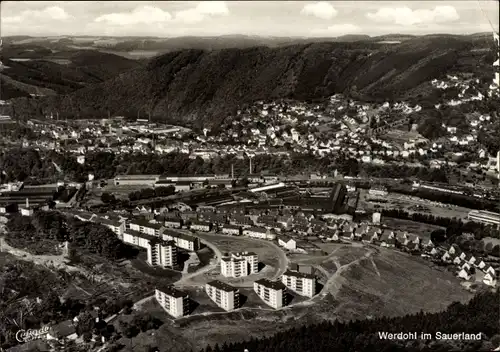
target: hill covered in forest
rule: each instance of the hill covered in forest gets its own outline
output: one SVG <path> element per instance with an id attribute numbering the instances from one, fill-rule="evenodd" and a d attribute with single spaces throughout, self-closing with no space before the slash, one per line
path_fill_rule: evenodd
<path id="1" fill-rule="evenodd" d="M 91 50 L 48 53 L 41 49 L 37 51 L 28 51 L 33 57 L 18 59 L 14 53 L 2 52 L 2 59 L 0 95 L 0 99 L 5 100 L 21 96 L 28 96 L 32 94 L 54 95 L 59 94 L 66 94 L 96 83 L 103 82 L 121 73 L 140 66 L 140 62 L 115 55 Z"/>
<path id="2" fill-rule="evenodd" d="M 25 118 L 49 114 L 58 110 L 61 116 L 71 118 L 97 118 L 112 115 L 136 116 L 139 110 L 143 115 L 150 111 L 153 118 L 175 121 L 186 124 L 213 125 L 235 112 L 240 105 L 256 101 L 289 98 L 304 100 L 329 96 L 338 93 L 346 93 L 367 99 L 402 99 L 414 96 L 425 96 L 429 91 L 428 82 L 449 73 L 458 72 L 473 72 L 481 76 L 491 76 L 491 69 L 493 40 L 485 37 L 437 36 L 426 36 L 409 39 L 397 44 L 382 45 L 373 41 L 339 42 L 328 42 L 294 45 L 275 48 L 261 47 L 207 51 L 194 49 L 177 51 L 156 57 L 147 64 L 129 70 L 103 82 L 89 85 L 70 94 L 34 99 L 19 98 L 13 102 L 14 116 Z"/>

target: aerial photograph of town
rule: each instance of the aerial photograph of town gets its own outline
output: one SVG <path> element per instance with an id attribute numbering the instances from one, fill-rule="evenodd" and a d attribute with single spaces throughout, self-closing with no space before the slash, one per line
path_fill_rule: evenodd
<path id="1" fill-rule="evenodd" d="M 0 20 L 0 352 L 247 352 L 500 351 L 500 77 L 499 2 L 495 0 L 427 1 L 2 1 Z"/>

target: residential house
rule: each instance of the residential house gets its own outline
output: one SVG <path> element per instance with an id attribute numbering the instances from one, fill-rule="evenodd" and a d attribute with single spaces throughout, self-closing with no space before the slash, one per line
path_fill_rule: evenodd
<path id="1" fill-rule="evenodd" d="M 212 224 L 212 223 L 205 221 L 193 221 L 190 226 L 190 229 L 195 231 L 208 232 L 211 230 Z"/>
<path id="2" fill-rule="evenodd" d="M 166 227 L 171 228 L 178 228 L 176 229 L 182 228 L 183 223 L 182 219 L 178 218 L 180 219 L 167 218 L 164 223 Z"/>
<path id="3" fill-rule="evenodd" d="M 262 239 L 273 240 L 276 238 L 276 234 L 272 233 L 272 232 L 265 228 L 257 227 L 251 227 L 243 230 L 243 235 L 254 238 L 258 238 Z"/>
<path id="4" fill-rule="evenodd" d="M 278 244 L 283 247 L 289 250 L 295 250 L 297 247 L 297 242 L 292 238 L 288 236 L 284 235 L 279 235 L 278 238 Z"/>
<path id="5" fill-rule="evenodd" d="M 242 231 L 240 226 L 226 224 L 222 226 L 221 232 L 227 235 L 241 235 Z"/>
<path id="6" fill-rule="evenodd" d="M 147 248 L 147 261 L 149 265 L 154 266 L 158 266 L 164 268 L 175 268 L 177 265 L 177 248 L 174 241 L 165 241 L 161 239 L 155 237 L 153 240 L 149 241 L 149 244 Z"/>

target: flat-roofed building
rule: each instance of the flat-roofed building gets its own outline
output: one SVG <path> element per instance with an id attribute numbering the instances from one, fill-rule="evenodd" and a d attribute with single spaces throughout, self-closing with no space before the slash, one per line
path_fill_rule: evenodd
<path id="1" fill-rule="evenodd" d="M 181 291 L 174 288 L 170 286 L 160 286 L 155 289 L 155 297 L 159 304 L 165 309 L 167 313 L 176 318 L 184 316 L 188 314 L 189 310 L 189 297 L 187 293 Z"/>
<path id="2" fill-rule="evenodd" d="M 153 236 L 147 234 L 132 230 L 127 230 L 123 235 L 123 242 L 137 246 L 147 249 L 150 245 L 149 244 L 150 241 L 158 239 L 157 237 Z"/>
<path id="3" fill-rule="evenodd" d="M 147 262 L 152 266 L 159 266 L 163 268 L 170 267 L 168 268 L 173 268 L 177 266 L 177 248 L 174 241 L 164 241 L 161 239 L 156 238 L 148 242 L 150 243 L 147 249 Z"/>
<path id="4" fill-rule="evenodd" d="M 273 308 L 278 309 L 286 305 L 285 298 L 286 290 L 286 286 L 282 282 L 278 281 L 272 281 L 265 279 L 261 279 L 254 282 L 254 291 L 265 303 Z"/>
<path id="5" fill-rule="evenodd" d="M 239 253 L 232 253 L 229 255 L 221 258 L 221 274 L 226 277 L 242 277 L 250 275 L 258 272 L 258 257 L 256 253 L 252 252 L 243 252 Z"/>
<path id="6" fill-rule="evenodd" d="M 114 182 L 115 186 L 124 185 L 135 185 L 154 186 L 157 181 L 158 181 L 159 177 L 159 175 L 119 175 L 114 178 Z"/>
<path id="7" fill-rule="evenodd" d="M 190 251 L 197 251 L 200 247 L 200 243 L 199 238 L 181 233 L 175 232 L 171 230 L 165 229 L 162 234 L 163 240 L 170 241 L 174 241 L 177 247 Z"/>
<path id="8" fill-rule="evenodd" d="M 312 297 L 316 294 L 316 279 L 314 275 L 300 272 L 287 270 L 282 277 L 282 281 L 285 286 L 289 289 L 303 296 Z"/>
<path id="9" fill-rule="evenodd" d="M 500 214 L 498 213 L 488 211 L 478 210 L 473 210 L 469 212 L 468 217 L 469 220 L 483 222 L 481 223 L 500 225 Z"/>
<path id="10" fill-rule="evenodd" d="M 215 281 L 208 282 L 205 286 L 205 290 L 210 299 L 216 303 L 220 307 L 227 311 L 230 311 L 239 308 L 239 290 L 236 288 L 220 281 L 214 280 Z"/>

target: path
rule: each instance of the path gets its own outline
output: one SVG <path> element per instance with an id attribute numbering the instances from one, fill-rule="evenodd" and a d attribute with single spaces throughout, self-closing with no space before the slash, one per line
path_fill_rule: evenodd
<path id="1" fill-rule="evenodd" d="M 61 268 L 71 272 L 78 272 L 85 274 L 85 270 L 72 266 L 66 264 L 64 255 L 35 255 L 28 252 L 11 246 L 7 243 L 3 237 L 0 237 L 0 252 L 6 252 L 11 254 L 17 257 L 22 260 L 30 261 L 36 264 L 45 266 L 47 267 L 52 266 L 57 268 Z"/>

